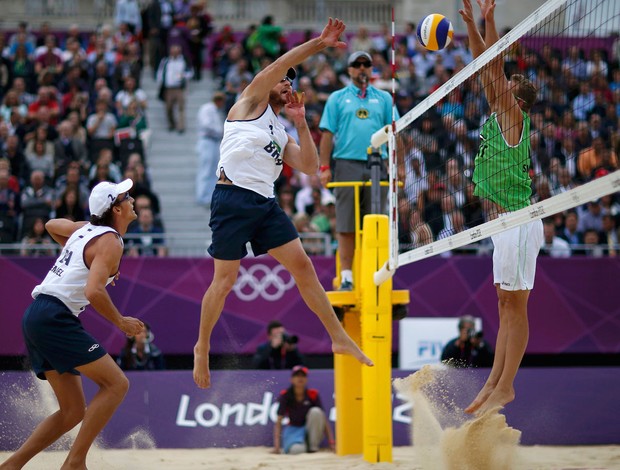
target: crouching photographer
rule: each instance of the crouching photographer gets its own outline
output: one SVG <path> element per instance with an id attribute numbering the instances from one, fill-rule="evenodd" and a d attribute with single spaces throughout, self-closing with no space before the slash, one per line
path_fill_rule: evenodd
<path id="1" fill-rule="evenodd" d="M 458 322 L 459 336 L 449 341 L 443 349 L 441 358 L 442 362 L 457 368 L 472 367 L 491 367 L 493 362 L 493 352 L 490 346 L 484 339 L 482 331 L 476 331 L 474 318 L 470 316 L 462 316 Z"/>
<path id="2" fill-rule="evenodd" d="M 304 360 L 297 347 L 298 339 L 297 335 L 288 335 L 284 327 L 281 322 L 275 320 L 268 323 L 267 330 L 268 341 L 258 346 L 252 361 L 254 369 L 291 369 L 297 365 L 303 364 Z"/>

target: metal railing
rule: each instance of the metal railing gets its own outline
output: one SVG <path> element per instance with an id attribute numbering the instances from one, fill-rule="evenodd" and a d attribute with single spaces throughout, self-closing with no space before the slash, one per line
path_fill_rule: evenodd
<path id="1" fill-rule="evenodd" d="M 184 234 L 175 236 L 165 235 L 165 243 L 159 244 L 136 245 L 137 247 L 156 248 L 160 246 L 166 246 L 170 256 L 183 257 L 208 257 L 207 251 L 210 241 L 202 234 Z M 22 243 L 0 243 L 0 256 L 58 256 L 62 248 L 56 243 L 29 245 Z M 301 241 L 309 256 L 333 256 L 336 249 L 333 238 L 329 234 L 317 232 L 300 233 Z M 577 245 L 571 245 L 572 256 L 586 255 L 592 257 L 599 257 L 620 256 L 620 242 L 619 244 Z M 492 256 L 492 244 L 480 244 L 468 245 L 458 248 L 457 253 L 474 256 Z M 124 238 L 127 250 L 131 247 L 130 240 L 142 238 L 141 234 L 127 234 Z M 411 245 L 401 244 L 401 253 L 413 249 Z M 253 256 L 250 245 L 248 245 L 249 256 Z M 147 253 L 140 256 L 151 256 Z"/>
<path id="2" fill-rule="evenodd" d="M 207 251 L 210 241 L 203 233 L 185 233 L 181 235 L 174 235 L 164 234 L 165 243 L 149 243 L 150 235 L 134 234 L 126 234 L 124 238 L 127 252 L 132 246 L 148 251 L 164 245 L 168 250 L 169 256 L 186 257 L 203 257 L 208 256 Z M 33 245 L 17 242 L 19 243 L 0 243 L 0 256 L 56 256 L 61 252 L 61 247 L 55 243 L 39 244 Z M 330 234 L 318 232 L 309 232 L 300 234 L 302 244 L 309 255 L 326 256 L 333 256 L 335 248 Z M 250 245 L 248 245 L 249 255 L 253 256 Z M 138 240 L 138 244 L 132 245 L 132 240 Z M 160 234 L 154 234 L 153 238 L 160 237 Z M 140 256 L 153 256 L 147 253 Z"/>

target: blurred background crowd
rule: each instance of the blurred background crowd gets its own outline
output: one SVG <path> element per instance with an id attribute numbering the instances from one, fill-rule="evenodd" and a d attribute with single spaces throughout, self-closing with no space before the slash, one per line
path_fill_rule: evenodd
<path id="1" fill-rule="evenodd" d="M 140 84 L 144 73 L 155 74 L 173 46 L 179 46 L 195 81 L 214 80 L 214 99 L 224 115 L 256 73 L 284 52 L 314 35 L 315 31 L 291 32 L 268 16 L 243 31 L 228 25 L 215 26 L 204 2 L 156 0 L 141 2 L 119 0 L 115 6 L 115 22 L 84 32 L 76 25 L 58 32 L 45 23 L 35 27 L 23 21 L 17 30 L 0 32 L 0 244 L 19 243 L 21 255 L 51 254 L 31 246 L 50 244 L 43 225 L 50 217 L 88 219 L 88 190 L 100 181 L 132 178 L 137 219 L 129 233 L 150 235 L 128 239 L 127 249 L 131 255 L 165 256 L 167 251 L 158 195 L 151 189 L 147 156 L 152 135 L 145 115 L 150 102 Z M 517 42 L 506 57 L 506 73 L 519 73 L 532 79 L 540 89 L 538 102 L 531 111 L 533 202 L 541 201 L 617 169 L 620 150 L 620 41 L 605 49 L 574 38 L 554 46 L 540 41 L 536 47 Z M 417 120 L 403 138 L 405 184 L 399 196 L 399 238 L 403 252 L 475 226 L 495 217 L 474 194 L 471 179 L 481 125 L 489 114 L 479 80 L 474 76 Z M 347 57 L 352 51 L 367 50 L 373 57 L 372 85 L 391 91 L 391 32 L 387 25 L 372 33 L 363 26 L 348 32 L 348 49 L 328 49 L 299 65 L 295 88 L 305 93 L 308 124 L 318 148 L 321 135 L 319 122 L 328 95 L 347 84 Z M 473 60 L 466 41 L 460 37 L 436 54 L 418 46 L 413 22 L 397 29 L 396 54 L 396 104 L 402 116 Z M 620 202 L 617 194 L 590 202 L 545 221 L 544 255 L 563 257 L 572 255 L 615 256 L 619 248 Z M 293 220 L 309 254 L 324 254 L 334 248 L 334 197 L 315 176 L 307 177 L 286 167 L 276 185 L 280 204 Z M 461 253 L 490 253 L 488 242 L 462 248 Z M 282 116 L 287 131 L 295 137 L 295 128 Z"/>

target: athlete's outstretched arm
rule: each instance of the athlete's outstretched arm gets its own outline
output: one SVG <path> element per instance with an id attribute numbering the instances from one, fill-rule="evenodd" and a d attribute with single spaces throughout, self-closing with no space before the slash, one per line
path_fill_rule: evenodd
<path id="1" fill-rule="evenodd" d="M 509 132 L 514 133 L 516 127 L 516 134 L 520 134 L 522 119 L 521 110 L 511 89 L 511 85 L 505 75 L 503 55 L 500 55 L 489 64 L 488 73 L 496 98 L 492 108 L 497 114 L 501 129 L 504 133 Z M 499 35 L 497 31 L 494 14 L 495 8 L 495 0 L 477 0 L 479 6 L 485 21 L 485 43 L 487 48 L 496 43 L 499 39 Z M 512 136 L 509 141 L 514 142 L 516 136 Z"/>
<path id="2" fill-rule="evenodd" d="M 475 23 L 471 0 L 463 0 L 463 7 L 459 12 L 465 23 L 467 28 L 470 49 L 474 58 L 478 57 L 487 49 L 487 45 L 481 35 Z M 493 65 L 493 62 L 482 69 L 480 73 L 480 77 L 487 100 L 491 109 L 495 112 L 496 94 L 489 68 Z"/>
<path id="3" fill-rule="evenodd" d="M 292 49 L 280 57 L 260 72 L 256 76 L 243 92 L 239 100 L 232 108 L 231 112 L 237 107 L 243 107 L 250 110 L 268 102 L 270 90 L 275 86 L 285 77 L 289 68 L 297 65 L 312 55 L 328 47 L 346 48 L 346 43 L 339 40 L 345 29 L 345 25 L 341 20 L 329 18 L 328 22 L 319 37 L 310 40 Z"/>

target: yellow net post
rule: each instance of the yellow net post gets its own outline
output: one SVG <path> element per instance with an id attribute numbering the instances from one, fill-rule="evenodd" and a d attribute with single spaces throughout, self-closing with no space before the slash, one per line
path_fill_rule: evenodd
<path id="1" fill-rule="evenodd" d="M 359 188 L 370 183 L 358 182 L 330 183 L 328 187 L 353 187 L 355 191 L 356 242 L 353 267 L 354 289 L 350 291 L 331 291 L 326 293 L 336 311 L 341 314 L 344 329 L 373 361 L 376 365 L 372 368 L 363 366 L 356 360 L 348 356 L 336 355 L 334 364 L 336 417 L 336 455 L 362 454 L 367 462 L 392 462 L 391 365 L 392 327 L 392 311 L 394 305 L 403 305 L 409 303 L 409 291 L 393 291 L 391 279 L 378 287 L 374 285 L 373 275 L 387 261 L 389 245 L 388 217 L 384 215 L 367 215 L 364 219 L 364 227 L 360 230 L 359 199 Z"/>

